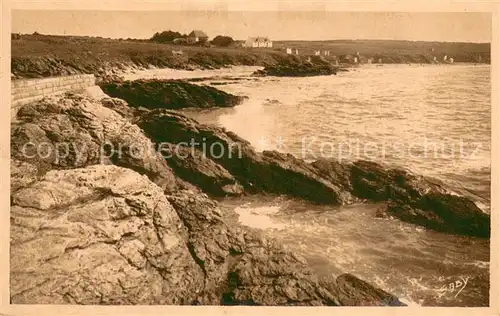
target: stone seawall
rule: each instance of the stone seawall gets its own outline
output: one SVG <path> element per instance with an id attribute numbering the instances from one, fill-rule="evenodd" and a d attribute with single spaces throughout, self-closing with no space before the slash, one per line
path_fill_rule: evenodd
<path id="1" fill-rule="evenodd" d="M 62 93 L 69 91 L 77 91 L 86 89 L 95 85 L 95 76 L 90 74 L 86 74 L 82 75 L 77 75 L 45 78 L 41 79 L 27 79 L 11 80 L 11 117 L 15 116 L 18 110 L 22 105 L 41 99 L 46 96 Z"/>

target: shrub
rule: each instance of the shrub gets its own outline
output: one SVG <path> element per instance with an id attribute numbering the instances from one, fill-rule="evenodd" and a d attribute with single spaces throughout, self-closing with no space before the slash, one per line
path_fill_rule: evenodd
<path id="1" fill-rule="evenodd" d="M 156 32 L 150 40 L 154 42 L 163 43 L 171 43 L 177 38 L 185 38 L 188 36 L 187 35 L 179 33 L 179 32 L 172 31 L 168 30 L 170 31 L 164 31 L 160 33 Z"/>
<path id="2" fill-rule="evenodd" d="M 234 42 L 233 38 L 232 38 L 228 36 L 224 36 L 218 35 L 211 41 L 212 45 L 218 46 L 221 47 L 227 47 L 233 44 Z"/>

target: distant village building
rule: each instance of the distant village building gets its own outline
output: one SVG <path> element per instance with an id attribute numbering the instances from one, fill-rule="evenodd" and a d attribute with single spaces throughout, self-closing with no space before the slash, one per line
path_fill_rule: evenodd
<path id="1" fill-rule="evenodd" d="M 292 49 L 291 48 L 287 48 L 286 51 L 287 54 L 292 54 Z"/>
<path id="2" fill-rule="evenodd" d="M 320 50 L 316 51 L 314 53 L 315 56 L 320 56 L 321 52 Z"/>
<path id="3" fill-rule="evenodd" d="M 443 58 L 443 62 L 444 60 L 446 63 L 447 59 L 447 55 L 446 54 Z"/>
<path id="4" fill-rule="evenodd" d="M 330 55 L 330 51 L 325 50 L 324 52 L 324 56 L 329 56 Z"/>
<path id="5" fill-rule="evenodd" d="M 272 48 L 273 44 L 273 42 L 267 37 L 249 37 L 245 43 L 244 45 L 245 47 L 264 48 Z"/>
<path id="6" fill-rule="evenodd" d="M 368 58 L 367 61 L 368 64 L 372 64 L 373 62 L 373 58 Z"/>
<path id="7" fill-rule="evenodd" d="M 354 57 L 354 63 L 358 63 L 358 57 Z"/>
<path id="8" fill-rule="evenodd" d="M 383 63 L 382 62 L 382 58 L 379 58 L 378 61 L 379 64 Z"/>
<path id="9" fill-rule="evenodd" d="M 298 49 L 295 49 L 295 55 L 299 55 L 299 53 Z"/>
<path id="10" fill-rule="evenodd" d="M 189 33 L 187 38 L 188 42 L 192 43 L 196 43 L 200 42 L 203 43 L 208 41 L 208 37 L 203 31 L 199 30 L 194 30 L 190 33 Z"/>
<path id="11" fill-rule="evenodd" d="M 453 63 L 454 62 L 454 58 L 451 57 L 448 59 L 449 63 Z"/>

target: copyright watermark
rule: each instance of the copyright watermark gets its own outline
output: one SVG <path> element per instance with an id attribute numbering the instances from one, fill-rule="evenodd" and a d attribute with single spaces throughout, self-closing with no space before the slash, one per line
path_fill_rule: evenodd
<path id="1" fill-rule="evenodd" d="M 475 159 L 489 149 L 488 144 L 459 140 L 444 140 L 440 142 L 432 141 L 425 138 L 411 143 L 395 142 L 371 142 L 355 139 L 326 141 L 315 136 L 305 137 L 288 142 L 283 137 L 277 137 L 274 143 L 270 140 L 258 141 L 255 145 L 257 151 L 273 149 L 285 153 L 292 153 L 299 158 L 307 160 L 316 160 L 322 158 L 333 159 L 338 161 L 349 160 L 362 160 L 382 161 L 389 158 L 416 160 L 421 159 L 437 159 L 458 160 Z M 40 142 L 36 143 L 30 142 L 24 143 L 20 148 L 20 152 L 23 157 L 28 159 L 39 158 L 45 160 L 50 160 L 57 164 L 69 159 L 76 163 L 90 159 L 98 159 L 102 163 L 125 158 L 138 160 L 156 155 L 160 155 L 167 160 L 172 159 L 186 159 L 190 157 L 196 158 L 200 157 L 217 160 L 222 159 L 239 159 L 243 158 L 244 151 L 242 143 L 235 142 L 231 144 L 225 141 L 213 141 L 204 137 L 200 139 L 193 139 L 176 143 L 167 142 L 154 144 L 149 142 L 146 146 L 143 142 L 126 142 L 126 143 L 107 141 L 100 145 L 90 142 Z"/>

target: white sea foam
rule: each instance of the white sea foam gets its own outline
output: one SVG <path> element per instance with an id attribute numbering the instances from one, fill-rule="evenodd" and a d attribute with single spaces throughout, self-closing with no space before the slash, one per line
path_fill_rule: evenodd
<path id="1" fill-rule="evenodd" d="M 271 217 L 271 215 L 278 213 L 280 211 L 280 207 L 276 206 L 252 207 L 245 206 L 241 207 L 237 207 L 235 211 L 239 216 L 239 222 L 244 225 L 255 228 L 264 229 L 276 229 L 280 230 L 286 228 L 286 224 L 281 223 Z"/>

